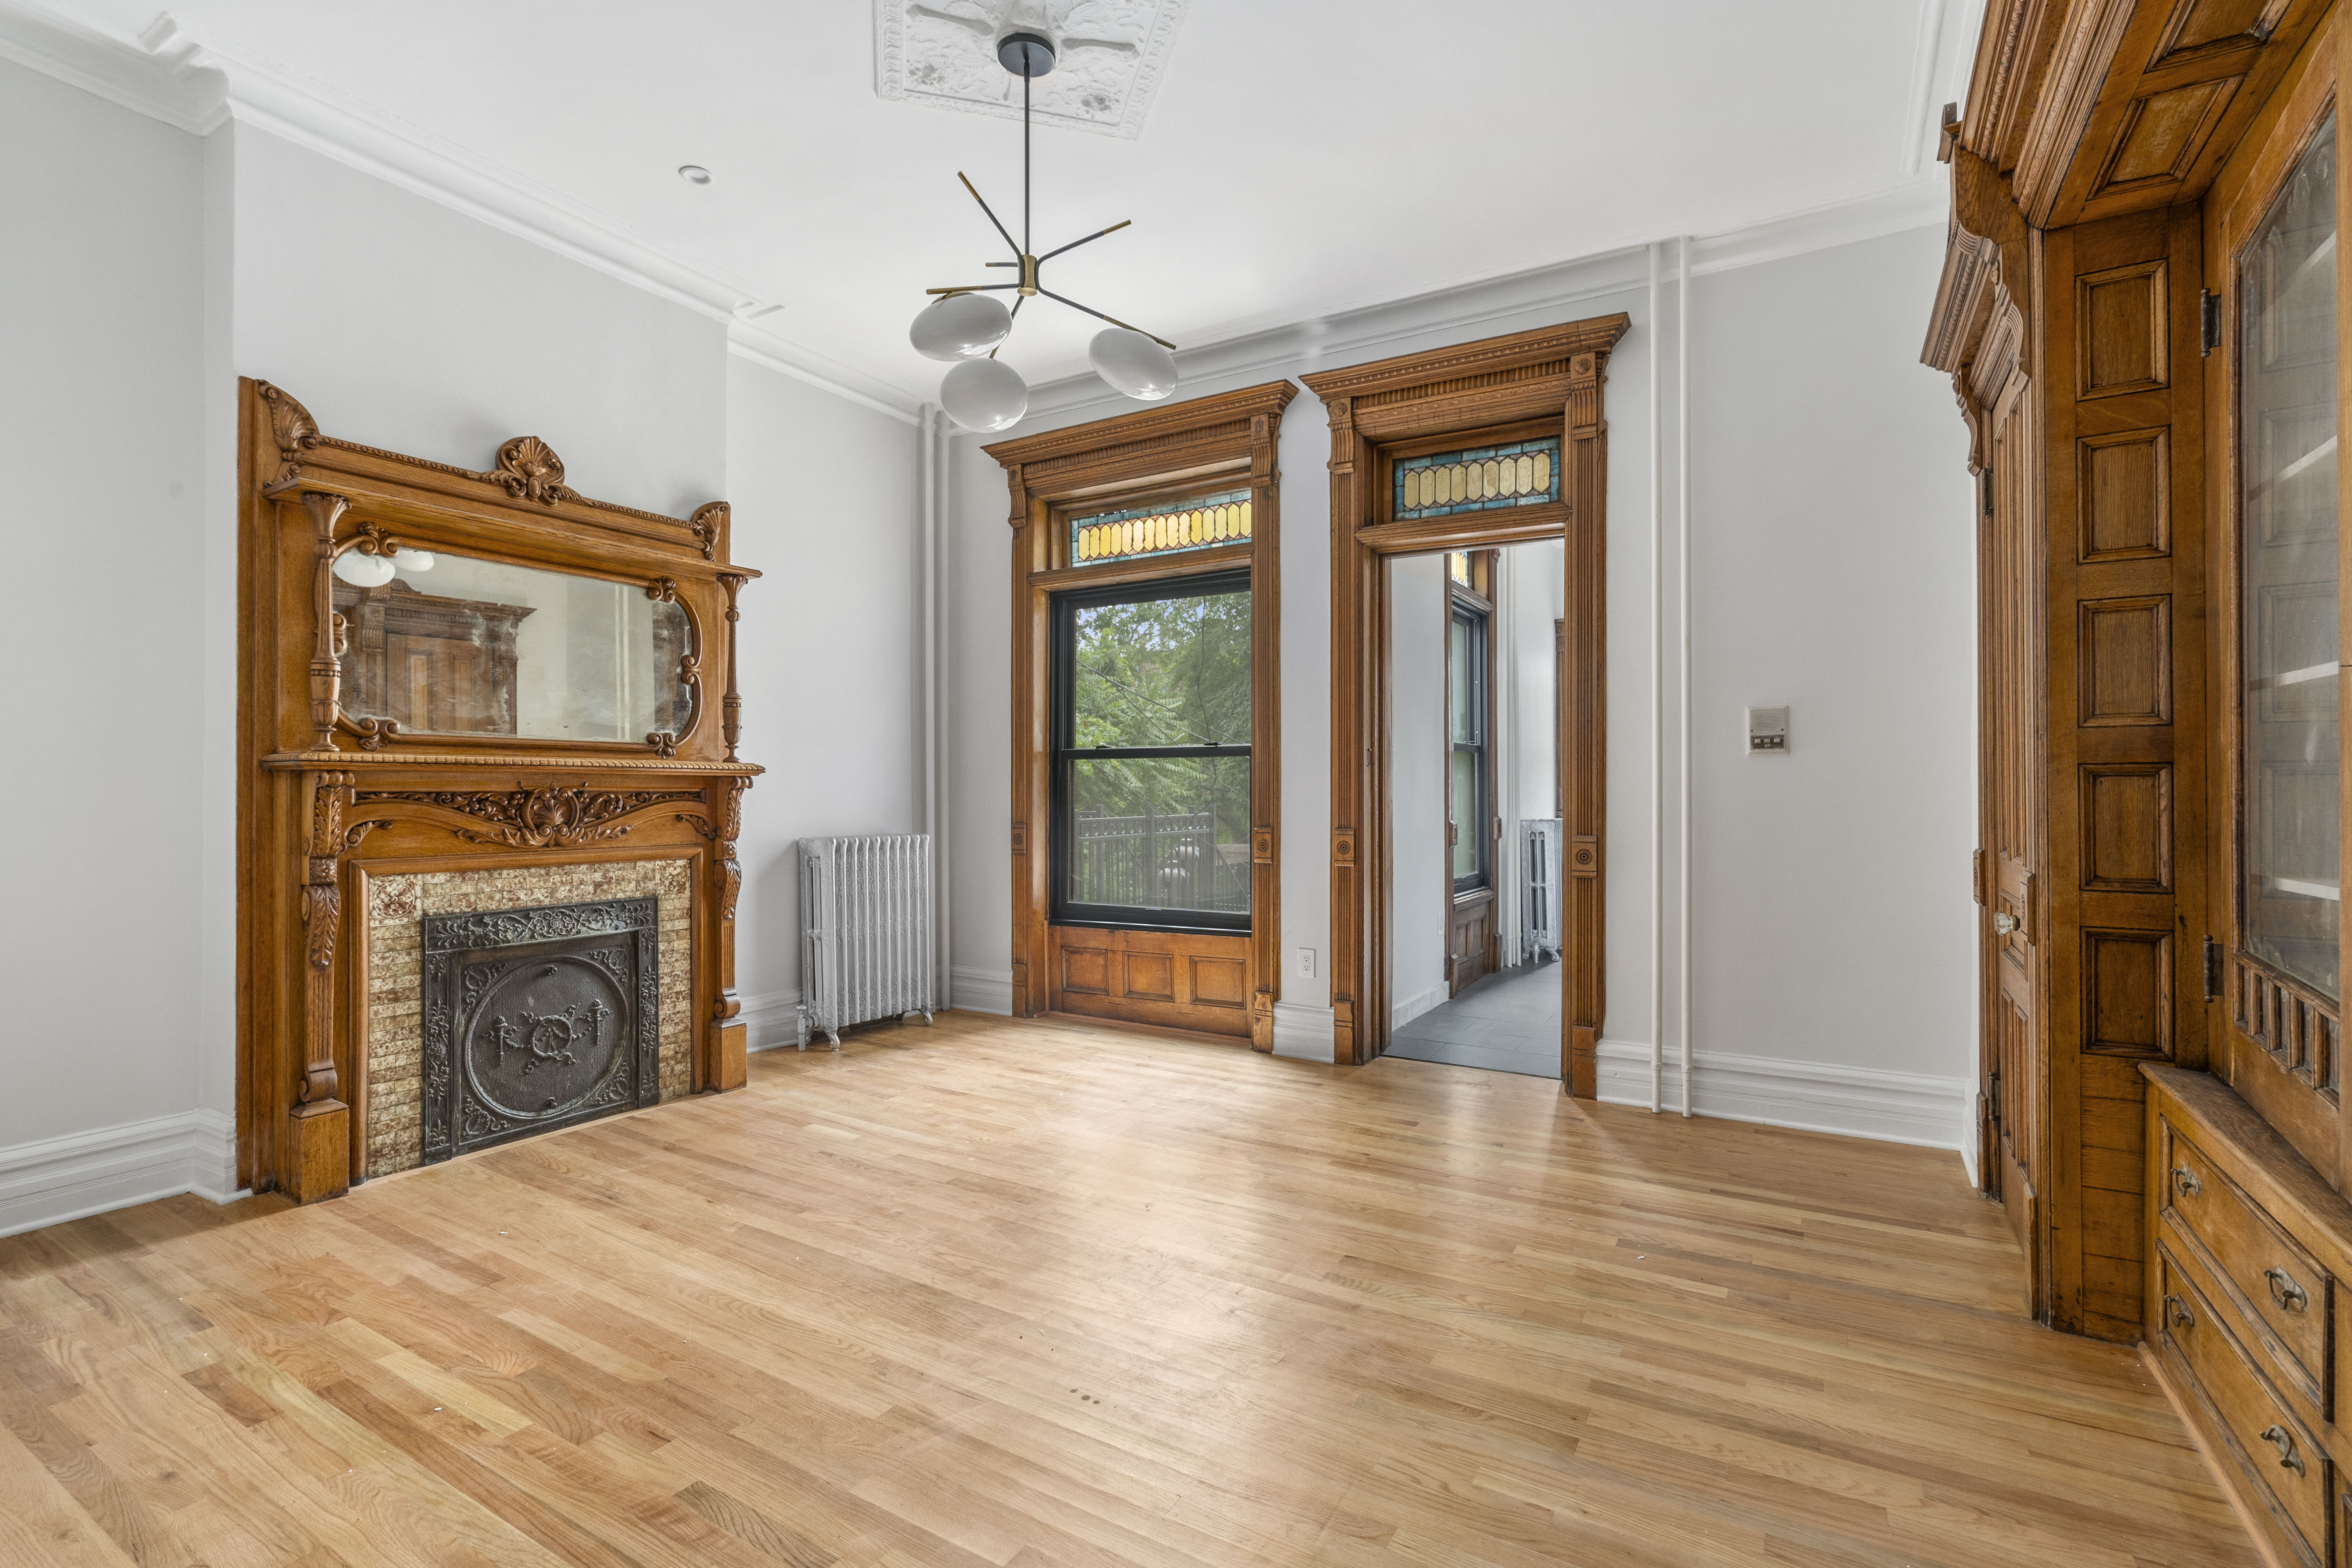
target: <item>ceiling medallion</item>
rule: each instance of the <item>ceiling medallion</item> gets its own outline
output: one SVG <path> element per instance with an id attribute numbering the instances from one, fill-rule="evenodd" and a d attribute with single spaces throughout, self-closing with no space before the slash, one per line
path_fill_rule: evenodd
<path id="1" fill-rule="evenodd" d="M 1130 140 L 1140 136 L 1188 0 L 873 0 L 876 94 L 886 100 L 1007 119 L 1022 116 L 1020 96 L 996 61 L 994 43 L 1006 30 L 1022 29 L 1045 34 L 1058 44 L 1056 69 L 1034 89 L 1034 117 L 1041 125 Z"/>
<path id="2" fill-rule="evenodd" d="M 995 356 L 1029 297 L 1047 298 L 1110 323 L 1090 342 L 1089 359 L 1098 375 L 1114 389 L 1139 400 L 1154 401 L 1171 396 L 1179 380 L 1171 343 L 1044 287 L 1043 268 L 1054 258 L 1129 226 L 1127 219 L 1038 256 L 1030 249 L 1030 155 L 1033 83 L 1055 69 L 1061 48 L 1046 32 L 1009 25 L 994 39 L 998 61 L 1022 85 L 1024 173 L 1023 237 L 1017 243 L 966 176 L 959 177 L 1008 247 L 1013 259 L 987 262 L 988 267 L 1017 268 L 1017 281 L 934 288 L 926 291 L 936 298 L 916 316 L 908 335 L 914 347 L 928 357 L 953 363 L 940 387 L 940 403 L 954 422 L 974 431 L 1002 431 L 1026 413 L 1029 388 L 1018 373 Z M 1014 290 L 1017 299 L 1009 312 L 992 293 Z"/>

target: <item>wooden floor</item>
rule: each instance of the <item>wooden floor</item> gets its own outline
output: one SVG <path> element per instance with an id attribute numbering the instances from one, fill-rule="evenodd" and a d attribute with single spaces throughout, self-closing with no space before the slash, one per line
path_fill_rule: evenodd
<path id="1" fill-rule="evenodd" d="M 644 1112 L 384 1181 L 311 1209 L 178 1199 L 0 1241 L 0 1563 L 546 1564 L 940 1568 L 1294 1563 L 1517 1568 L 1538 1564 L 2095 1565 L 2245 1563 L 2252 1552 L 2178 1425 L 2128 1351 L 2041 1331 L 2015 1316 L 2020 1268 L 2000 1215 L 1967 1192 L 1954 1155 L 1568 1101 L 1545 1080 L 1405 1060 L 1341 1070 L 1175 1039 L 962 1017 L 855 1036 L 845 1053 L 758 1057 L 748 1091 Z"/>

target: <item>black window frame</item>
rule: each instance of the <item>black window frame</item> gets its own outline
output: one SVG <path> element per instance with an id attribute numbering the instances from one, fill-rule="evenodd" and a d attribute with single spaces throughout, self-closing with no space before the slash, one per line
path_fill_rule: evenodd
<path id="1" fill-rule="evenodd" d="M 1081 608 L 1240 593 L 1250 593 L 1253 626 L 1256 613 L 1251 568 L 1245 565 L 1203 573 L 1175 574 L 1100 587 L 1079 587 L 1055 594 L 1050 600 L 1051 646 L 1048 676 L 1050 705 L 1049 766 L 1049 921 L 1055 925 L 1088 928 L 1149 930 L 1196 934 L 1248 934 L 1255 920 L 1255 889 L 1249 911 L 1178 910 L 1074 902 L 1068 897 L 1072 835 L 1071 773 L 1076 761 L 1131 758 L 1241 758 L 1249 770 L 1248 786 L 1255 786 L 1255 672 L 1253 668 L 1252 737 L 1237 744 L 1143 747 L 1075 747 L 1075 697 L 1076 613 Z"/>
<path id="2" fill-rule="evenodd" d="M 1449 667 L 1446 694 L 1447 770 L 1445 774 L 1450 827 L 1447 859 L 1451 892 L 1456 898 L 1494 889 L 1494 790 L 1491 723 L 1492 637 L 1493 624 L 1491 600 L 1453 581 L 1449 571 L 1446 579 L 1448 590 L 1448 656 L 1451 662 L 1451 629 L 1456 622 L 1468 626 L 1467 650 L 1470 668 L 1469 710 L 1477 739 L 1469 742 L 1454 739 L 1452 671 Z M 1477 795 L 1471 822 L 1463 822 L 1454 794 L 1453 757 L 1465 752 L 1474 755 Z M 1452 874 L 1457 844 L 1454 837 L 1465 830 L 1475 835 L 1477 867 L 1468 877 Z"/>

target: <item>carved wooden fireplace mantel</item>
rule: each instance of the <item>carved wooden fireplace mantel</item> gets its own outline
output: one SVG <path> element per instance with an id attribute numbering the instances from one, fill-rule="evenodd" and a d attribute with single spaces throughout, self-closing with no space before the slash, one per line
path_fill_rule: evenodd
<path id="1" fill-rule="evenodd" d="M 536 437 L 507 441 L 485 472 L 399 456 L 323 436 L 301 405 L 279 388 L 240 383 L 239 1179 L 256 1191 L 280 1188 L 303 1202 L 336 1195 L 371 1173 L 369 1030 L 386 1010 L 369 934 L 383 908 L 478 873 L 500 887 L 604 889 L 619 875 L 675 889 L 674 951 L 686 961 L 660 972 L 661 1011 L 679 1043 L 674 1072 L 655 1073 L 652 1019 L 645 1020 L 646 1080 L 593 1100 L 621 1110 L 672 1092 L 733 1089 L 744 1082 L 746 1039 L 734 983 L 741 795 L 761 770 L 738 757 L 740 706 L 735 638 L 740 588 L 759 574 L 730 563 L 728 504 L 714 500 L 683 520 L 590 500 L 566 486 L 562 460 Z M 651 926 L 645 938 L 646 1006 L 656 996 Z"/>

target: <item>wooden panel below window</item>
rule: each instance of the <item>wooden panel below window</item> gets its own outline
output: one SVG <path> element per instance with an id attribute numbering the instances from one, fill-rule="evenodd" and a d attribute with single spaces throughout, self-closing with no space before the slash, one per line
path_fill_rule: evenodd
<path id="1" fill-rule="evenodd" d="M 1496 897 L 1492 889 L 1482 889 L 1455 896 L 1450 905 L 1447 944 L 1447 971 L 1450 994 L 1458 994 L 1462 989 L 1497 968 Z"/>
<path id="2" fill-rule="evenodd" d="M 1229 1037 L 1250 1039 L 1249 935 L 1244 932 L 1206 934 L 1160 931 L 1051 926 L 1047 1006 L 1051 1011 Z"/>

